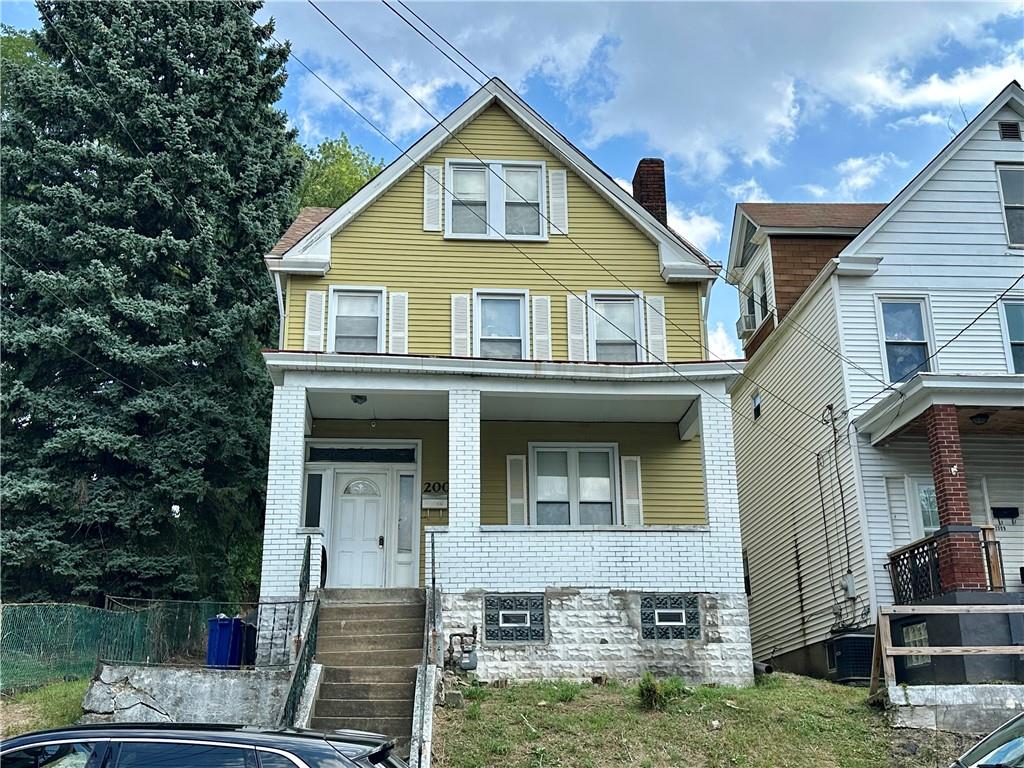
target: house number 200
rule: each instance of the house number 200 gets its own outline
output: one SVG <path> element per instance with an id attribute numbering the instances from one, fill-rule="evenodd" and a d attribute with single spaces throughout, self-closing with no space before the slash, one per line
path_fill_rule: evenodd
<path id="1" fill-rule="evenodd" d="M 436 481 L 434 482 L 424 482 L 423 489 L 424 493 L 448 493 L 448 483 Z"/>

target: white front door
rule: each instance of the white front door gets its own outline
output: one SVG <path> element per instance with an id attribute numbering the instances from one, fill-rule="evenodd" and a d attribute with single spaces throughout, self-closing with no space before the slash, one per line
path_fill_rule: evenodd
<path id="1" fill-rule="evenodd" d="M 339 473 L 335 486 L 334 531 L 330 569 L 335 587 L 383 587 L 385 583 L 385 561 L 384 538 L 386 533 L 387 517 L 386 501 L 389 497 L 388 473 Z"/>

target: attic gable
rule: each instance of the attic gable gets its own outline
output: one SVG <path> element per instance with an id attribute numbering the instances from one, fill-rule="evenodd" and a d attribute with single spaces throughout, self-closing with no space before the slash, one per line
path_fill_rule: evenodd
<path id="1" fill-rule="evenodd" d="M 666 281 L 713 281 L 718 267 L 698 249 L 654 217 L 506 86 L 495 77 L 401 155 L 347 202 L 292 246 L 280 258 L 273 254 L 264 259 L 271 271 L 289 273 L 324 273 L 329 266 L 331 238 L 397 182 L 422 165 L 443 146 L 450 144 L 453 154 L 460 144 L 452 137 L 493 106 L 497 106 L 561 162 L 624 216 L 658 247 L 662 275 Z"/>

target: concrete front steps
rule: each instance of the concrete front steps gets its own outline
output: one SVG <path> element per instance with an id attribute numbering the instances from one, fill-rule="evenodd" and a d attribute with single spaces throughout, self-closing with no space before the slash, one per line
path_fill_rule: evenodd
<path id="1" fill-rule="evenodd" d="M 422 657 L 425 599 L 423 589 L 355 589 L 322 591 L 315 658 L 324 668 L 310 725 L 317 730 L 355 729 L 385 734 L 398 740 L 401 753 L 406 754 L 411 735 L 416 673 Z"/>

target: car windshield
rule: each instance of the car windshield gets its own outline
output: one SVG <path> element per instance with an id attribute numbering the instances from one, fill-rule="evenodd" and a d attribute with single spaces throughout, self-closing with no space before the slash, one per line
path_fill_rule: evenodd
<path id="1" fill-rule="evenodd" d="M 965 768 L 1024 768 L 1024 715 L 1015 718 L 992 733 L 959 760 Z"/>

